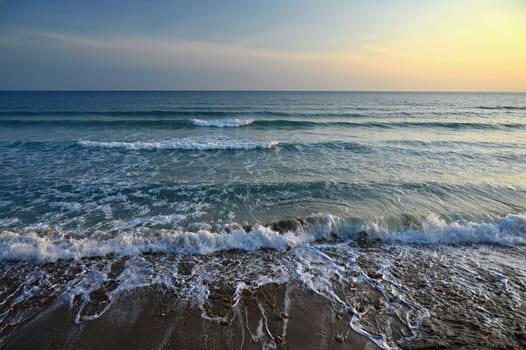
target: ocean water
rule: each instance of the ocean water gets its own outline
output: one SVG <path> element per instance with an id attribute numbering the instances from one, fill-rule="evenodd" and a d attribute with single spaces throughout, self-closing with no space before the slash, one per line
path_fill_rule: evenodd
<path id="1" fill-rule="evenodd" d="M 4 283 L 0 284 L 0 329 L 31 317 L 32 313 L 12 305 L 34 305 L 48 295 L 68 301 L 77 314 L 77 322 L 98 317 L 107 309 L 90 307 L 90 294 L 102 288 L 110 303 L 113 296 L 133 287 L 158 284 L 187 291 L 189 297 L 202 306 L 210 292 L 210 284 L 230 285 L 235 292 L 265 284 L 294 281 L 338 304 L 353 317 L 348 327 L 368 337 L 383 348 L 400 348 L 431 335 L 429 319 L 444 328 L 457 321 L 503 342 L 521 345 L 526 307 L 526 93 L 259 92 L 0 92 L 0 265 Z M 192 275 L 192 283 L 181 283 Z"/>

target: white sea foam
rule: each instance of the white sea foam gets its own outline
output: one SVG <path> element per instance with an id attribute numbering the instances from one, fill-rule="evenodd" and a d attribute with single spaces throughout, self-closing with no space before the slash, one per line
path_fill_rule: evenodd
<path id="1" fill-rule="evenodd" d="M 417 230 L 407 230 L 399 232 L 389 232 L 374 224 L 369 224 L 365 227 L 371 238 L 393 243 L 439 244 L 469 244 L 467 243 L 510 245 L 526 244 L 526 213 L 519 214 L 511 214 L 491 222 L 484 222 L 480 223 L 472 222 L 455 222 L 449 223 L 438 215 L 434 214 L 429 215 L 422 223 L 422 228 Z"/>
<path id="2" fill-rule="evenodd" d="M 112 254 L 124 256 L 138 255 L 145 253 L 172 253 L 195 254 L 209 254 L 219 251 L 237 249 L 249 251 L 255 251 L 263 248 L 282 249 L 301 245 L 306 237 L 289 233 L 281 234 L 261 226 L 256 226 L 249 232 L 238 230 L 228 233 L 216 233 L 204 230 L 196 232 L 164 231 L 153 234 L 130 232 L 120 232 L 110 239 L 104 239 L 95 233 L 92 237 L 69 237 L 56 233 L 49 235 L 43 235 L 34 230 L 25 229 L 21 232 L 3 231 L 0 235 L 0 260 L 25 260 L 39 262 L 45 262 L 61 260 L 77 260 L 85 257 L 104 256 Z"/>
<path id="3" fill-rule="evenodd" d="M 269 149 L 277 145 L 276 141 L 261 142 L 238 140 L 221 137 L 214 138 L 210 137 L 206 138 L 192 137 L 187 138 L 152 141 L 141 141 L 129 142 L 115 141 L 111 142 L 95 141 L 79 141 L 79 144 L 86 147 L 99 148 L 113 148 L 131 150 L 194 150 L 198 151 L 213 150 L 242 150 Z"/>
<path id="4" fill-rule="evenodd" d="M 265 248 L 283 250 L 322 240 L 354 238 L 350 228 L 343 227 L 330 215 L 330 220 L 325 224 L 310 225 L 299 232 L 280 233 L 260 225 L 255 225 L 248 233 L 241 229 L 226 233 L 200 229 L 196 232 L 163 230 L 153 232 L 135 229 L 135 224 L 123 227 L 115 233 L 96 232 L 88 236 L 68 235 L 58 232 L 27 228 L 20 231 L 6 230 L 0 233 L 0 260 L 17 260 L 34 261 L 38 263 L 61 260 L 77 260 L 87 257 L 114 255 L 129 256 L 151 253 L 206 254 L 235 249 L 249 251 L 254 251 Z M 522 245 L 526 244 L 526 214 L 517 214 L 504 217 L 493 222 L 479 223 L 468 222 L 464 223 L 455 222 L 448 223 L 437 215 L 432 215 L 425 219 L 421 230 L 409 230 L 398 232 L 388 232 L 371 223 L 367 225 L 368 239 L 381 241 L 391 244 L 481 244 Z M 154 218 L 161 224 L 180 220 L 180 216 L 159 216 Z"/>
<path id="5" fill-rule="evenodd" d="M 19 223 L 19 219 L 17 218 L 7 218 L 5 219 L 0 219 L 0 227 L 6 227 L 11 225 L 15 225 Z"/>
<path id="6" fill-rule="evenodd" d="M 73 211 L 78 210 L 82 207 L 81 203 L 76 202 L 72 202 L 60 201 L 58 202 L 53 202 L 49 203 L 49 206 L 54 208 L 61 209 L 68 211 Z"/>
<path id="7" fill-rule="evenodd" d="M 192 122 L 195 126 L 206 127 L 226 128 L 235 127 L 240 127 L 247 126 L 253 123 L 253 119 L 229 119 L 211 120 L 193 119 Z"/>

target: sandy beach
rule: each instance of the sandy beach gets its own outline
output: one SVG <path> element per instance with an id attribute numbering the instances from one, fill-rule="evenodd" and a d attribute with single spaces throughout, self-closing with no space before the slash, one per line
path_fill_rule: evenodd
<path id="1" fill-rule="evenodd" d="M 350 315 L 328 301 L 294 284 L 282 285 L 270 284 L 257 289 L 244 291 L 237 305 L 232 305 L 232 292 L 221 288 L 212 293 L 204 307 L 207 315 L 218 319 L 206 320 L 201 317 L 202 310 L 185 302 L 181 304 L 176 295 L 166 289 L 153 287 L 137 289 L 119 295 L 100 318 L 93 320 L 84 320 L 77 324 L 74 315 L 65 303 L 57 302 L 42 310 L 29 321 L 2 333 L 2 349 L 205 349 L 345 349 L 368 350 L 377 349 L 377 346 L 364 337 L 353 332 L 349 327 Z"/>

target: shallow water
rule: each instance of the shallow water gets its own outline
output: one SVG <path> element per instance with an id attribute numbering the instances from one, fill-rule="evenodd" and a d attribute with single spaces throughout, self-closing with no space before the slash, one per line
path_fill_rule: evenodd
<path id="1" fill-rule="evenodd" d="M 0 264 L 4 282 L 1 288 L 0 325 L 17 324 L 48 295 L 71 302 L 81 323 L 84 316 L 97 317 L 104 309 L 90 310 L 90 295 L 101 289 L 108 300 L 125 289 L 154 284 L 187 289 L 187 295 L 202 306 L 209 293 L 210 281 L 238 290 L 267 283 L 294 281 L 340 305 L 353 316 L 350 327 L 384 347 L 407 347 L 419 339 L 435 337 L 473 339 L 482 334 L 503 344 L 524 345 L 526 267 L 526 94 L 444 93 L 189 92 L 0 92 L 0 160 L 4 180 L 0 183 Z"/>

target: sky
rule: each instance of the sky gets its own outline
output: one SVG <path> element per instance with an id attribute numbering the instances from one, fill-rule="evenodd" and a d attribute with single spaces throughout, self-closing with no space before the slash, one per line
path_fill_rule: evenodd
<path id="1" fill-rule="evenodd" d="M 123 1 L 101 0 L 0 0 L 0 90 L 13 90 L 298 90 L 481 91 L 526 91 L 526 0 L 322 0 L 205 0 L 131 0 Z"/>

